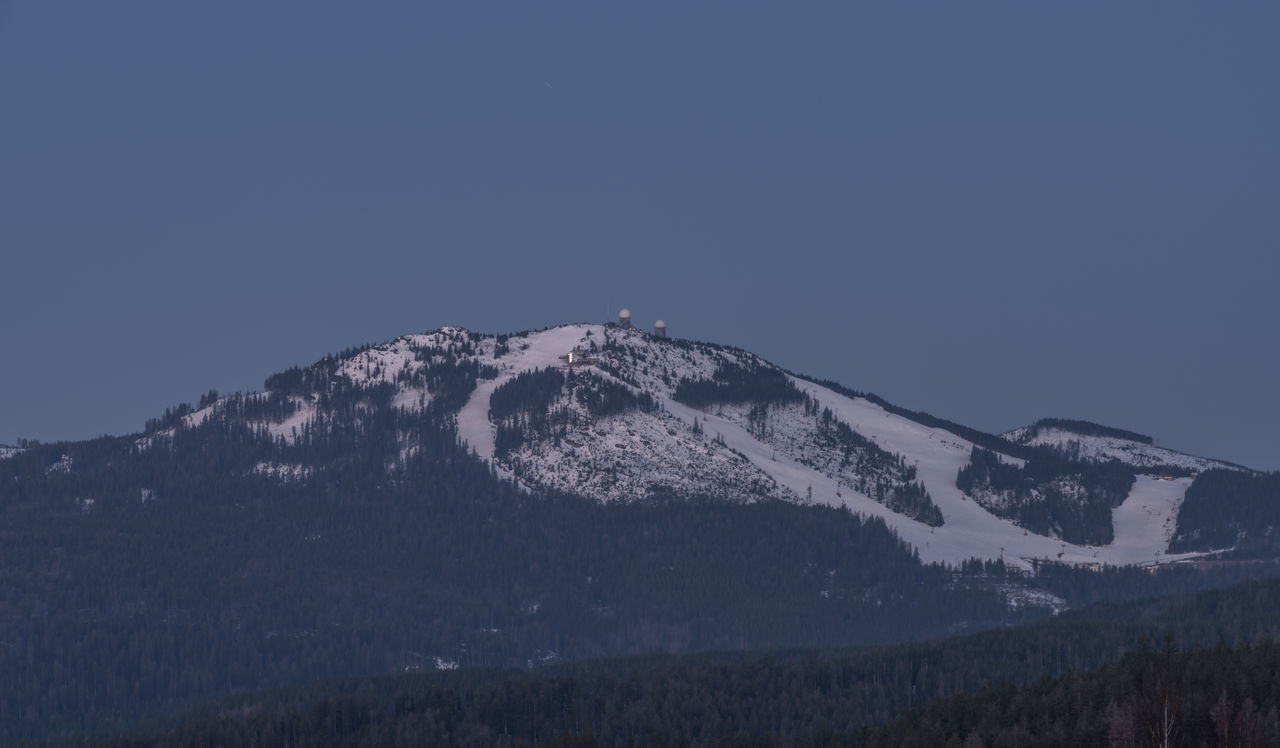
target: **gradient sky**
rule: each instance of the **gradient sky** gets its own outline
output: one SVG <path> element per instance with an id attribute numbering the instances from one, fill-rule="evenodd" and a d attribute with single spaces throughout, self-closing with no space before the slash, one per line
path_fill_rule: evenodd
<path id="1" fill-rule="evenodd" d="M 267 374 L 350 346 L 451 324 L 497 333 L 612 316 L 625 305 L 641 326 L 663 317 L 674 335 L 740 345 L 784 365 L 997 433 L 1045 416 L 1083 418 L 1155 435 L 1163 445 L 1268 469 L 1280 469 L 1280 83 L 1280 6 L 1273 2 L 506 3 L 4 2 L 0 6 L 0 443 L 130 433 L 166 408 L 209 390 L 258 389 Z"/>

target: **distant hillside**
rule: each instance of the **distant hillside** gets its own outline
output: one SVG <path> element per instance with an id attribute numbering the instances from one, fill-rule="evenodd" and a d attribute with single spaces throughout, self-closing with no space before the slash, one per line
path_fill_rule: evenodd
<path id="1" fill-rule="evenodd" d="M 1189 476 L 1193 473 L 1220 468 L 1243 469 L 1236 465 L 1222 461 L 1190 455 L 1155 445 L 1153 437 L 1083 421 L 1064 419 L 1042 419 L 1034 424 L 1007 432 L 1003 438 L 1023 446 L 1052 451 L 1058 458 L 1087 462 L 1117 462 L 1149 474 Z"/>
<path id="2" fill-rule="evenodd" d="M 1017 433 L 1028 441 L 1035 438 L 1041 431 L 1054 430 L 1068 432 L 1083 436 L 1109 437 L 1143 444 L 1154 445 L 1153 437 L 1134 432 L 1093 423 L 1088 421 L 1056 418 L 1043 418 Z"/>

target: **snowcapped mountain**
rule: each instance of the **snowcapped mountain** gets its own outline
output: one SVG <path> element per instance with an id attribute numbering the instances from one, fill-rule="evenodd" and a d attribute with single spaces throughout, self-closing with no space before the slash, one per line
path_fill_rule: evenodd
<path id="1" fill-rule="evenodd" d="M 0 507 L 5 511 L 7 575 L 0 575 L 0 618 L 15 674 L 0 701 L 21 721 L 32 682 L 49 694 L 64 686 L 57 672 L 73 673 L 80 700 L 66 710 L 115 713 L 149 693 L 154 700 L 226 693 L 228 671 L 247 672 L 237 689 L 355 673 L 498 665 L 534 666 L 554 659 L 741 648 L 849 647 L 1009 625 L 1096 600 L 1195 588 L 1268 573 L 1280 552 L 1280 475 L 1175 462 L 1142 436 L 1088 424 L 1045 421 L 1004 438 L 896 406 L 870 394 L 796 374 L 742 349 L 657 336 L 613 325 L 573 324 L 519 334 L 489 335 L 451 327 L 352 349 L 268 376 L 260 393 L 207 394 L 149 421 L 142 433 L 54 443 L 25 442 L 0 458 Z M 1056 565 L 1139 565 L 1197 556 L 1232 548 L 1218 563 L 1151 576 L 1137 569 L 1099 575 Z M 170 641 L 152 672 L 110 667 L 110 653 L 143 650 L 153 641 Z"/>
<path id="2" fill-rule="evenodd" d="M 1074 563 L 1131 564 L 1176 558 L 1166 553 L 1192 473 L 1226 465 L 1156 447 L 1140 435 L 1066 421 L 1046 421 L 997 437 L 946 427 L 846 389 L 805 380 L 746 351 L 708 343 L 662 338 L 612 325 L 577 324 L 512 335 L 482 335 L 452 326 L 349 352 L 270 378 L 267 392 L 207 399 L 193 412 L 176 413 L 137 441 L 145 450 L 212 420 L 232 420 L 280 446 L 280 458 L 258 461 L 249 473 L 290 483 L 324 475 L 330 464 L 289 460 L 289 446 L 342 428 L 370 428 L 397 413 L 394 451 L 385 462 L 390 474 L 420 449 L 412 429 L 402 424 L 415 415 L 432 413 L 497 474 L 529 491 L 565 491 L 612 503 L 671 496 L 733 501 L 775 500 L 833 505 L 882 519 L 927 560 L 956 564 L 968 558 L 999 558 L 1027 566 L 1036 558 Z"/>

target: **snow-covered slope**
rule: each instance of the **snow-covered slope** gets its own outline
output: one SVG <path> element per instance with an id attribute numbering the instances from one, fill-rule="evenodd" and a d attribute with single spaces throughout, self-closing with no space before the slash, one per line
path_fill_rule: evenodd
<path id="1" fill-rule="evenodd" d="M 1135 564 L 1163 558 L 1174 516 L 1190 481 L 1139 478 L 1130 496 L 1114 511 L 1115 541 L 1103 547 L 1079 546 L 1028 531 L 987 511 L 955 487 L 957 472 L 967 463 L 973 444 L 947 431 L 925 426 L 891 413 L 863 398 L 853 398 L 787 375 L 787 380 L 810 400 L 811 405 L 774 405 L 763 421 L 751 422 L 747 404 L 719 404 L 698 408 L 672 399 L 681 379 L 711 379 L 722 363 L 771 366 L 750 354 L 732 349 L 657 340 L 643 333 L 576 324 L 513 339 L 511 354 L 487 361 L 502 370 L 497 378 L 481 383 L 458 415 L 459 434 L 479 455 L 527 485 L 577 491 L 606 500 L 638 499 L 656 490 L 738 498 L 772 497 L 846 507 L 858 513 L 882 518 L 929 561 L 958 563 L 968 558 L 1049 559 L 1080 563 Z M 577 416 L 559 439 L 536 440 L 503 457 L 495 448 L 496 426 L 488 417 L 490 396 L 519 373 L 560 366 L 559 355 L 596 342 L 600 366 L 575 370 L 575 376 L 604 376 L 653 396 L 661 408 L 655 413 L 634 412 L 599 420 Z M 818 439 L 819 412 L 824 410 L 887 453 L 900 456 L 941 512 L 943 523 L 936 527 L 900 514 L 872 496 L 855 467 Z"/>
<path id="2" fill-rule="evenodd" d="M 1007 433 L 1002 436 L 1015 443 L 1031 446 L 1049 447 L 1060 453 L 1073 459 L 1104 462 L 1114 460 L 1127 464 L 1139 469 L 1157 469 L 1164 466 L 1170 466 L 1198 472 L 1216 468 L 1237 469 L 1237 466 L 1215 460 L 1190 455 L 1139 441 L 1112 436 L 1078 433 L 1064 428 L 1037 426 L 1020 427 Z"/>
<path id="3" fill-rule="evenodd" d="M 531 440 L 499 459 L 496 455 L 497 426 L 489 417 L 492 393 L 522 373 L 562 367 L 559 357 L 576 348 L 606 345 L 606 327 L 595 325 L 570 325 L 513 339 L 509 352 L 501 356 L 481 353 L 480 362 L 498 367 L 499 376 L 480 383 L 457 416 L 459 437 L 484 459 L 494 462 L 502 474 L 518 478 L 526 486 L 572 491 L 603 500 L 633 500 L 655 494 L 692 495 L 739 500 L 762 497 L 795 499 L 794 495 L 710 435 L 695 433 L 692 414 L 682 417 L 666 410 L 650 412 L 635 411 L 599 419 L 593 417 L 569 396 L 558 396 L 549 407 L 568 410 L 572 417 L 557 440 Z M 574 369 L 575 378 L 596 378 L 621 383 L 619 378 L 594 365 Z M 665 396 L 671 387 L 656 383 L 647 376 L 655 369 L 645 366 L 637 371 Z M 715 370 L 704 360 L 697 360 L 692 371 Z M 618 362 L 626 356 L 600 353 L 602 361 Z M 640 333 L 619 333 L 626 338 Z"/>
<path id="4" fill-rule="evenodd" d="M 1051 559 L 1072 563 L 1136 564 L 1146 562 L 1165 552 L 1172 529 L 1169 519 L 1174 516 L 1191 480 L 1163 481 L 1140 477 L 1129 497 L 1113 514 L 1117 538 L 1110 545 L 1095 547 L 1074 545 L 1030 532 L 997 517 L 964 495 L 955 485 L 955 474 L 967 463 L 972 444 L 944 430 L 929 428 L 886 412 L 878 406 L 863 399 L 851 399 L 812 384 L 806 387 L 859 430 L 872 436 L 889 449 L 912 456 L 920 476 L 944 515 L 944 524 L 937 528 L 928 528 L 887 515 L 858 496 L 840 502 L 856 511 L 883 516 L 907 541 L 919 548 L 923 559 L 954 564 L 973 556 L 986 558 Z M 828 486 L 822 496 L 830 499 Z M 1145 516 L 1145 522 L 1132 519 Z"/>
<path id="5" fill-rule="evenodd" d="M 969 463 L 974 444 L 942 428 L 930 427 L 889 411 L 874 402 L 800 379 L 748 352 L 711 344 L 668 339 L 606 325 L 576 324 L 508 336 L 480 335 L 454 326 L 347 353 L 269 379 L 267 392 L 221 398 L 140 439 L 139 449 L 173 437 L 176 430 L 234 418 L 280 447 L 277 460 L 260 462 L 251 472 L 283 481 L 315 480 L 327 466 L 295 461 L 287 448 L 315 430 L 342 428 L 338 415 L 358 425 L 380 407 L 438 419 L 495 472 L 531 491 L 552 490 L 576 493 L 603 501 L 633 501 L 656 495 L 742 501 L 769 499 L 837 506 L 884 520 L 927 561 L 957 564 L 972 557 L 1005 559 L 1027 567 L 1033 558 L 1078 563 L 1136 564 L 1162 559 L 1189 479 L 1166 480 L 1140 475 L 1128 496 L 1112 513 L 1114 541 L 1102 546 L 1074 545 L 1000 518 L 957 488 L 957 473 Z M 1017 443 L 1055 445 L 1080 443 L 1080 455 L 1092 459 L 1120 453 L 1138 467 L 1173 464 L 1202 470 L 1217 463 L 1137 443 L 1120 444 L 1110 437 L 1084 438 L 1042 430 L 1010 433 Z M 412 427 L 396 434 L 386 469 L 393 470 L 416 452 Z M 1024 460 L 1005 455 L 1000 460 L 1016 468 Z M 571 351 L 578 366 L 566 365 Z"/>
<path id="6" fill-rule="evenodd" d="M 0 445 L 0 459 L 5 459 L 17 455 L 23 451 L 21 448 L 4 445 Z"/>

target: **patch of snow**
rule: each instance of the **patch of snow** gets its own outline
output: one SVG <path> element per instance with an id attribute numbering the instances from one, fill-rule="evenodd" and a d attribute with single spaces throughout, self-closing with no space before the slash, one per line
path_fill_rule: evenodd
<path id="1" fill-rule="evenodd" d="M 226 401 L 230 398 L 224 397 L 208 405 L 185 416 L 180 420 L 184 428 L 195 428 L 202 425 L 221 408 L 225 406 Z M 170 439 L 174 436 L 176 428 L 170 427 L 139 438 L 135 441 L 135 445 L 140 452 L 144 452 L 150 449 L 156 441 Z M 266 393 L 256 393 L 248 397 L 261 396 Z"/>
<path id="2" fill-rule="evenodd" d="M 219 402 L 216 402 L 187 415 L 182 419 L 185 425 L 190 428 L 194 428 L 202 425 L 214 412 Z"/>
<path id="3" fill-rule="evenodd" d="M 431 336 L 404 336 L 389 343 L 371 347 L 344 361 L 339 365 L 336 374 L 346 378 L 357 385 L 368 386 L 380 383 L 396 384 L 401 378 L 410 374 L 424 365 L 416 359 L 416 345 L 427 342 Z"/>
<path id="4" fill-rule="evenodd" d="M 436 671 L 437 670 L 455 670 L 460 666 L 456 660 L 437 656 L 433 658 Z"/>
<path id="5" fill-rule="evenodd" d="M 1109 436 L 1084 435 L 1063 429 L 1042 427 L 1033 431 L 1031 427 L 1024 427 L 1005 433 L 1003 437 L 1016 443 L 1034 446 L 1050 447 L 1079 460 L 1104 462 L 1114 460 L 1130 465 L 1140 470 L 1166 465 L 1197 471 L 1203 471 L 1216 468 L 1239 469 L 1234 466 L 1215 460 L 1193 456 L 1150 444 Z"/>
<path id="6" fill-rule="evenodd" d="M 135 442 L 135 446 L 139 452 L 145 452 L 151 449 L 158 439 L 172 438 L 173 433 L 173 429 L 166 429 L 138 438 Z"/>
<path id="7" fill-rule="evenodd" d="M 57 473 L 70 473 L 73 465 L 73 459 L 68 455 L 62 454 L 58 462 L 48 466 L 45 470 L 46 475 Z"/>
<path id="8" fill-rule="evenodd" d="M 304 430 L 306 426 L 314 420 L 317 414 L 317 406 L 313 400 L 295 396 L 290 398 L 297 406 L 297 410 L 292 414 L 280 422 L 257 422 L 259 429 L 266 431 L 272 438 L 281 439 L 287 443 L 294 443 Z"/>
<path id="9" fill-rule="evenodd" d="M 422 412 L 431 401 L 431 394 L 421 387 L 403 386 L 395 392 L 392 402 L 393 407 L 400 408 L 410 412 Z"/>
<path id="10" fill-rule="evenodd" d="M 1001 592 L 1005 595 L 1008 606 L 1012 609 L 1016 609 L 1024 607 L 1032 607 L 1049 608 L 1054 616 L 1068 609 L 1069 605 L 1064 599 L 1044 590 L 1034 589 L 1015 584 L 1008 584 L 1001 587 Z"/>
<path id="11" fill-rule="evenodd" d="M 311 476 L 315 470 L 310 466 L 297 464 L 286 464 L 262 461 L 253 466 L 252 473 L 274 478 L 284 483 L 301 481 Z"/>
<path id="12" fill-rule="evenodd" d="M 411 460 L 420 453 L 420 446 L 409 441 L 409 437 L 402 435 L 400 439 L 402 445 L 399 451 L 398 460 L 388 463 L 387 468 L 387 472 L 391 473 L 402 469 Z"/>
<path id="13" fill-rule="evenodd" d="M 0 460 L 11 458 L 25 451 L 21 448 L 4 445 L 0 445 Z"/>

